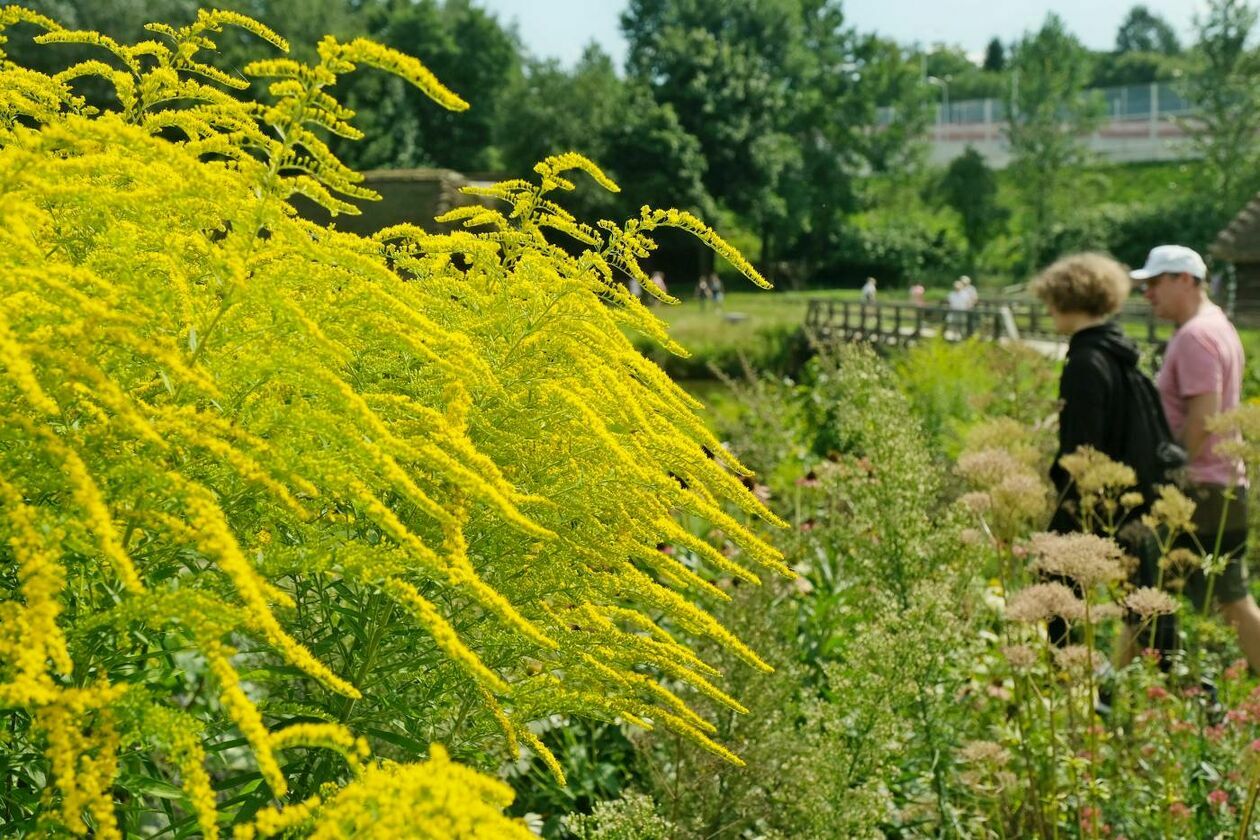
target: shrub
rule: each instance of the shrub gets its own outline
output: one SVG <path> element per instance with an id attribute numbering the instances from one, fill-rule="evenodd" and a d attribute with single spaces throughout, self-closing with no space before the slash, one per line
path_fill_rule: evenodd
<path id="1" fill-rule="evenodd" d="M 749 265 L 690 214 L 648 210 L 625 223 L 579 224 L 553 200 L 577 170 L 616 190 L 595 165 L 572 153 L 539 163 L 536 183 L 514 180 L 477 193 L 510 204 L 510 216 L 476 205 L 447 215 L 468 229 L 441 236 L 403 225 L 364 239 L 297 218 L 288 199 L 301 193 L 336 213 L 354 211 L 341 197 L 372 197 L 320 137 L 359 135 L 328 89 L 359 65 L 397 74 L 449 109 L 466 107 L 416 60 L 367 41 L 322 40 L 314 66 L 276 57 L 243 68 L 269 87 L 267 103 L 237 98 L 247 82 L 201 61 L 225 26 L 243 27 L 283 51 L 288 45 L 257 22 L 233 13 L 201 12 L 189 27 L 149 26 L 154 39 L 128 47 L 9 6 L 0 24 L 43 27 L 39 42 L 99 45 L 103 55 L 50 77 L 7 63 L 0 70 L 0 269 L 0 532 L 0 713 L 4 718 L 0 822 L 14 829 L 108 836 L 154 831 L 213 836 L 230 824 L 242 838 L 312 828 L 318 836 L 388 834 L 402 824 L 430 837 L 461 833 L 520 837 L 525 829 L 498 815 L 511 796 L 503 786 L 449 761 L 443 743 L 459 758 L 490 765 L 490 740 L 532 747 L 561 772 L 528 723 L 556 713 L 658 725 L 738 763 L 679 692 L 692 691 L 738 709 L 687 640 L 707 637 L 758 669 L 767 664 L 694 602 L 699 593 L 722 597 L 706 577 L 712 569 L 755 582 L 754 572 L 680 529 L 675 512 L 712 521 L 755 567 L 785 571 L 778 554 L 750 529 L 746 517 L 777 520 L 739 484 L 744 470 L 697 420 L 696 404 L 632 349 L 622 326 L 672 346 L 661 324 L 617 283 L 614 271 L 636 275 L 658 228 L 689 230 L 757 280 Z M 95 114 L 73 90 L 87 76 L 112 85 L 119 107 Z M 655 550 L 666 539 L 691 549 L 687 565 Z M 551 244 L 555 232 L 582 243 L 575 256 Z"/>

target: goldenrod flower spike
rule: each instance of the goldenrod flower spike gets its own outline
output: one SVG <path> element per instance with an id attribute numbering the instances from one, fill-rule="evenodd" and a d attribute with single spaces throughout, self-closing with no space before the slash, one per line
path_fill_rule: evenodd
<path id="1" fill-rule="evenodd" d="M 338 44 L 335 39 L 328 37 L 320 45 L 321 54 L 327 53 L 350 62 L 373 67 L 396 75 L 413 85 L 443 107 L 453 111 L 462 111 L 468 109 L 468 103 L 439 82 L 435 76 L 417 59 L 367 39 L 357 38 L 347 44 Z"/>
<path id="2" fill-rule="evenodd" d="M 23 20 L 50 30 L 44 40 L 97 45 L 113 53 L 50 75 L 0 62 L 0 546 L 0 637 L 0 706 L 18 710 L 5 742 L 43 749 L 51 772 L 35 807 L 50 832 L 108 837 L 161 811 L 118 765 L 121 752 L 180 783 L 188 829 L 214 838 L 220 822 L 205 738 L 240 738 L 266 786 L 221 792 L 224 803 L 257 796 L 235 836 L 452 836 L 473 827 L 487 837 L 527 837 L 525 827 L 500 815 L 511 794 L 502 784 L 454 764 L 438 746 L 426 763 L 400 746 L 451 726 L 438 715 L 458 696 L 470 733 L 500 732 L 509 750 L 528 747 L 562 780 L 562 768 L 529 726 L 558 712 L 668 728 L 733 762 L 685 687 L 724 709 L 743 710 L 699 652 L 704 638 L 762 670 L 770 667 L 703 608 L 701 594 L 723 599 L 730 579 L 755 580 L 754 570 L 678 524 L 696 517 L 722 529 L 751 563 L 783 572 L 782 559 L 744 520 L 781 524 L 735 480 L 748 474 L 695 415 L 700 406 L 632 345 L 626 329 L 684 355 L 660 319 L 627 293 L 662 226 L 686 228 L 747 272 L 727 243 L 688 213 L 649 210 L 623 223 L 579 219 L 558 200 L 586 176 L 613 192 L 618 186 L 593 161 L 573 152 L 545 159 L 532 176 L 466 192 L 503 205 L 455 207 L 442 234 L 403 224 L 366 238 L 299 217 L 289 197 L 304 193 L 338 213 L 373 195 L 335 155 L 324 131 L 354 139 L 353 113 L 335 99 L 337 79 L 363 65 L 395 72 L 450 109 L 467 107 L 415 60 L 371 42 L 324 40 L 312 65 L 283 57 L 250 63 L 245 74 L 263 79 L 262 101 L 251 101 L 236 71 L 213 62 L 219 32 L 237 26 L 286 51 L 275 33 L 234 12 L 202 12 L 190 26 L 150 25 L 151 39 L 129 46 L 10 9 L 0 9 L 0 29 Z M 374 762 L 364 738 L 388 685 L 397 753 L 411 764 Z M 92 74 L 112 85 L 120 103 L 98 115 L 73 91 Z M 346 759 L 320 756 L 307 780 L 301 750 L 333 750 Z M 411 680 L 398 664 L 417 662 L 441 680 Z M 362 646 L 336 643 L 352 624 L 370 634 Z M 169 680 L 175 656 L 201 678 Z M 82 684 L 98 674 L 125 675 L 126 682 Z"/>

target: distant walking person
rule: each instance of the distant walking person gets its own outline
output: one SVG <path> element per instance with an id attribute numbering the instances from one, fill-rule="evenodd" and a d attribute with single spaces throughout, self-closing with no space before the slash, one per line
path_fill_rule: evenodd
<path id="1" fill-rule="evenodd" d="M 950 338 L 951 330 L 957 339 L 963 338 L 964 326 L 967 316 L 967 312 L 970 308 L 970 298 L 962 281 L 958 280 L 954 283 L 953 288 L 947 297 L 948 314 L 946 328 L 946 338 Z"/>
<path id="2" fill-rule="evenodd" d="M 667 286 L 663 272 L 658 269 L 650 275 L 649 280 L 652 284 L 663 296 L 668 294 L 667 290 Z M 649 302 L 655 304 L 657 300 L 654 295 Z"/>
<path id="3" fill-rule="evenodd" d="M 706 309 L 708 304 L 712 297 L 712 290 L 708 282 L 707 277 L 701 276 L 697 284 L 696 295 L 701 310 Z"/>
<path id="4" fill-rule="evenodd" d="M 974 309 L 979 300 L 979 294 L 969 276 L 963 275 L 958 279 L 962 284 L 967 301 L 966 309 Z"/>
<path id="5" fill-rule="evenodd" d="M 917 282 L 909 287 L 909 299 L 912 304 L 917 307 L 923 307 L 925 304 L 925 288 L 922 284 Z"/>
<path id="6" fill-rule="evenodd" d="M 1245 355 L 1237 332 L 1218 305 L 1211 301 L 1205 288 L 1206 266 L 1200 254 L 1185 246 L 1165 245 L 1152 249 L 1143 268 L 1131 271 L 1131 277 L 1144 282 L 1144 294 L 1157 317 L 1174 322 L 1177 328 L 1168 344 L 1157 380 L 1163 406 L 1174 433 L 1187 452 L 1190 497 L 1197 503 L 1194 519 L 1199 540 L 1207 551 L 1214 552 L 1219 540 L 1220 554 L 1228 559 L 1225 566 L 1209 589 L 1223 616 L 1236 629 L 1239 644 L 1253 670 L 1260 670 L 1260 610 L 1248 590 L 1244 560 L 1247 538 L 1247 478 L 1243 461 L 1217 451 L 1219 437 L 1208 432 L 1208 419 L 1239 405 Z M 1209 590 L 1201 570 L 1195 570 L 1184 590 L 1202 610 Z M 1189 546 L 1198 546 L 1189 537 Z"/>
<path id="7" fill-rule="evenodd" d="M 861 301 L 866 304 L 871 304 L 875 303 L 877 294 L 877 280 L 873 277 L 868 277 L 861 289 Z"/>
<path id="8" fill-rule="evenodd" d="M 710 273 L 709 278 L 709 285 L 715 305 L 720 311 L 724 301 L 724 288 L 719 275 L 715 271 Z"/>

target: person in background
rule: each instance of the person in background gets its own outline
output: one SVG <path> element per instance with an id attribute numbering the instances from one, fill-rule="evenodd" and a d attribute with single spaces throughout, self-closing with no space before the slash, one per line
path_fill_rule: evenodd
<path id="1" fill-rule="evenodd" d="M 955 282 L 951 291 L 947 297 L 948 314 L 946 328 L 946 338 L 952 332 L 956 338 L 962 339 L 963 328 L 967 315 L 967 311 L 970 307 L 970 298 L 961 279 Z"/>
<path id="2" fill-rule="evenodd" d="M 1082 529 L 1079 491 L 1059 460 L 1086 445 L 1115 461 L 1138 467 L 1129 443 L 1140 438 L 1131 432 L 1135 427 L 1167 429 L 1162 417 L 1140 416 L 1161 411 L 1148 378 L 1145 382 L 1146 401 L 1133 388 L 1135 377 L 1145 378 L 1137 367 L 1141 351 L 1114 319 L 1128 297 L 1132 283 L 1124 267 L 1106 255 L 1085 252 L 1061 258 L 1035 276 L 1029 290 L 1044 304 L 1058 334 L 1070 337 L 1059 385 L 1058 447 L 1048 471 L 1059 499 L 1047 530 L 1066 534 Z M 1155 586 L 1158 579 L 1159 550 L 1145 530 L 1122 528 L 1116 537 L 1129 555 L 1140 558 L 1132 583 L 1137 586 Z M 1127 510 L 1125 519 L 1137 523 L 1156 495 L 1155 484 L 1163 475 L 1138 475 L 1144 502 Z M 1137 616 L 1129 616 L 1119 661 L 1127 663 Z M 1067 641 L 1067 624 L 1056 618 L 1049 626 L 1051 640 L 1061 645 Z M 1162 625 L 1158 647 L 1168 650 L 1176 645 L 1168 624 Z"/>
<path id="3" fill-rule="evenodd" d="M 1143 291 L 1156 317 L 1173 322 L 1177 328 L 1167 346 L 1157 380 L 1161 401 L 1173 433 L 1188 454 L 1188 495 L 1196 504 L 1194 517 L 1197 533 L 1183 538 L 1185 547 L 1214 553 L 1226 561 L 1223 569 L 1212 582 L 1211 593 L 1225 620 L 1235 628 L 1240 646 L 1252 669 L 1260 672 L 1260 610 L 1248 589 L 1244 560 L 1248 531 L 1248 480 L 1243 461 L 1216 451 L 1221 438 L 1208 432 L 1208 420 L 1239 405 L 1245 359 L 1239 335 L 1220 307 L 1211 301 L 1205 287 L 1206 266 L 1200 254 L 1185 246 L 1165 245 L 1152 249 L 1144 266 L 1131 272 L 1132 278 L 1143 282 Z M 1204 608 L 1209 589 L 1202 570 L 1192 571 L 1184 589 L 1200 609 Z"/>
<path id="4" fill-rule="evenodd" d="M 709 274 L 709 286 L 716 308 L 721 309 L 724 301 L 724 288 L 720 277 L 715 270 Z"/>
<path id="5" fill-rule="evenodd" d="M 706 276 L 700 276 L 696 290 L 696 295 L 701 311 L 705 310 L 712 297 L 712 290 L 709 284 Z"/>
<path id="6" fill-rule="evenodd" d="M 967 298 L 967 309 L 974 309 L 979 300 L 979 295 L 969 276 L 964 275 L 959 278 Z"/>
<path id="7" fill-rule="evenodd" d="M 861 289 L 861 299 L 864 304 L 871 304 L 875 303 L 877 294 L 877 280 L 873 277 L 868 277 Z"/>
<path id="8" fill-rule="evenodd" d="M 668 295 L 666 280 L 662 271 L 658 270 L 651 273 L 649 280 L 663 295 Z M 653 296 L 652 302 L 657 302 Z"/>
<path id="9" fill-rule="evenodd" d="M 909 300 L 914 306 L 921 307 L 925 306 L 925 287 L 920 283 L 917 282 L 909 287 Z"/>

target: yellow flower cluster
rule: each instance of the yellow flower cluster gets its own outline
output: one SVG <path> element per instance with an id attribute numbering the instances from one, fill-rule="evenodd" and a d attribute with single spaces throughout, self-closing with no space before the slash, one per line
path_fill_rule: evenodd
<path id="1" fill-rule="evenodd" d="M 530 840 L 535 837 L 523 823 L 502 817 L 501 811 L 514 798 L 511 789 L 503 783 L 475 773 L 450 761 L 446 751 L 439 745 L 432 745 L 428 762 L 407 765 L 390 764 L 368 768 L 361 779 L 345 787 L 322 808 L 318 826 L 311 835 L 312 840 L 366 840 L 411 837 L 421 840 L 444 840 L 449 837 L 470 840 Z"/>
<path id="2" fill-rule="evenodd" d="M 679 352 L 660 320 L 625 290 L 662 226 L 688 230 L 761 285 L 765 281 L 721 238 L 690 213 L 648 210 L 623 224 L 579 222 L 553 199 L 579 170 L 608 190 L 617 188 L 591 160 L 569 153 L 539 163 L 538 182 L 512 181 L 480 191 L 512 209 L 463 208 L 448 216 L 468 229 L 438 236 L 404 224 L 366 239 L 298 218 L 288 198 L 300 192 L 341 213 L 370 193 L 321 138 L 358 134 L 328 89 L 358 65 L 394 72 L 452 110 L 467 107 L 414 59 L 365 41 L 323 40 L 313 66 L 278 57 L 245 68 L 270 85 L 267 103 L 248 100 L 237 77 L 202 61 L 226 26 L 244 29 L 283 52 L 286 42 L 237 13 L 201 12 L 190 26 L 150 25 L 153 40 L 129 46 L 12 8 L 0 10 L 0 31 L 22 21 L 45 29 L 38 41 L 99 47 L 103 55 L 51 76 L 0 64 L 0 561 L 17 572 L 0 578 L 0 706 L 27 713 L 1 749 L 44 754 L 47 770 L 28 774 L 30 818 L 82 835 L 118 836 L 120 815 L 155 814 L 152 791 L 118 770 L 121 754 L 178 783 L 183 797 L 174 816 L 210 838 L 229 828 L 243 838 L 312 830 L 316 836 L 528 837 L 498 813 L 511 797 L 503 786 L 450 762 L 436 745 L 427 764 L 373 764 L 369 750 L 413 761 L 438 731 L 464 741 L 497 728 L 510 751 L 534 749 L 561 779 L 563 772 L 529 725 L 558 713 L 666 727 L 737 763 L 684 698 L 696 693 L 743 712 L 691 645 L 703 636 L 763 670 L 769 666 L 702 608 L 698 597 L 725 598 L 720 580 L 790 573 L 759 529 L 783 524 L 740 483 L 749 473 L 702 424 L 696 402 L 632 347 L 627 328 Z M 74 90 L 90 77 L 103 78 L 118 95 L 118 110 L 94 114 Z M 711 522 L 755 568 L 731 558 L 678 524 L 681 517 Z M 558 233 L 582 244 L 577 254 L 549 239 Z M 242 764 L 259 774 L 242 790 Z"/>

